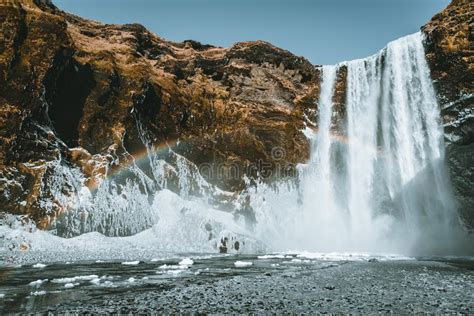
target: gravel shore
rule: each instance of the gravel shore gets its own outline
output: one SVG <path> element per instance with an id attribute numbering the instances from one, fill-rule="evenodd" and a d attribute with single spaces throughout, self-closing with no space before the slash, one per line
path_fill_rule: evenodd
<path id="1" fill-rule="evenodd" d="M 48 294 L 14 302 L 4 299 L 2 309 L 6 312 L 103 313 L 117 312 L 122 313 L 181 313 L 185 312 L 202 313 L 394 313 L 457 313 L 474 314 L 474 265 L 472 261 L 424 261 L 420 260 L 382 261 L 377 260 L 351 261 L 327 261 L 292 259 L 275 259 L 263 260 L 252 257 L 243 258 L 230 256 L 203 260 L 195 260 L 195 264 L 179 273 L 158 273 L 148 265 L 143 264 L 132 267 L 107 266 L 108 275 L 119 268 L 122 280 L 128 278 L 129 284 L 107 288 L 81 286 L 55 295 L 53 290 Z M 251 266 L 237 268 L 232 264 L 238 260 L 253 262 Z M 90 272 L 97 271 L 92 265 Z M 135 276 L 132 281 L 130 274 Z"/>

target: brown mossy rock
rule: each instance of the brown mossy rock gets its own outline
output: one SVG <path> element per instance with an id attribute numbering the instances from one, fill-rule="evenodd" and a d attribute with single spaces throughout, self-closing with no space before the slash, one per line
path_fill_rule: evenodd
<path id="1" fill-rule="evenodd" d="M 431 74 L 437 91 L 444 127 L 446 143 L 446 156 L 455 194 L 463 219 L 469 227 L 474 228 L 474 32 L 473 28 L 474 22 L 474 2 L 467 0 L 453 0 L 447 8 L 433 17 L 434 18 L 421 29 L 427 36 L 426 47 L 426 56 L 431 70 Z"/>
<path id="2" fill-rule="evenodd" d="M 314 124 L 305 118 L 314 115 L 319 87 L 319 70 L 304 59 L 262 41 L 238 43 L 229 48 L 214 47 L 190 40 L 179 43 L 166 41 L 137 24 L 111 25 L 86 20 L 59 10 L 49 0 L 0 0 L 0 7 L 0 188 L 0 210 L 20 214 L 29 214 L 36 220 L 53 218 L 73 202 L 81 183 L 73 183 L 68 172 L 80 172 L 85 184 L 94 189 L 109 174 L 129 165 L 136 158 L 141 158 L 148 148 L 165 151 L 170 148 L 196 164 L 211 168 L 204 175 L 211 182 L 224 189 L 233 190 L 243 189 L 243 176 L 256 177 L 306 160 L 309 155 L 309 143 L 302 130 Z M 58 197 L 48 190 L 48 184 L 62 187 L 62 195 Z"/>

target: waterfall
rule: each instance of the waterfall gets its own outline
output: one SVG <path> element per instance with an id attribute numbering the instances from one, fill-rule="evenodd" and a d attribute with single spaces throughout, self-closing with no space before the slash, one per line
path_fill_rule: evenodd
<path id="1" fill-rule="evenodd" d="M 344 243 L 347 248 L 371 250 L 387 248 L 386 244 L 402 239 L 405 246 L 416 243 L 420 236 L 427 236 L 435 232 L 440 233 L 451 226 L 456 219 L 455 208 L 450 192 L 450 185 L 444 170 L 443 136 L 438 105 L 425 58 L 422 33 L 417 33 L 392 42 L 377 54 L 368 58 L 344 63 L 347 68 L 346 115 L 346 133 L 347 143 L 342 151 L 344 167 L 339 170 L 346 173 L 346 189 L 335 194 L 329 193 L 335 182 L 336 160 L 328 161 L 329 147 L 328 105 L 333 92 L 334 76 L 323 75 L 335 67 L 323 67 L 320 101 L 319 134 L 315 139 L 316 144 L 312 154 L 313 160 L 320 161 L 318 168 L 325 177 L 324 190 L 308 198 L 314 200 L 313 206 L 319 200 L 336 199 L 319 205 L 334 213 L 344 212 L 349 226 L 338 228 L 347 230 Z M 310 182 L 318 183 L 319 179 L 311 177 Z M 341 209 L 335 206 L 345 204 L 345 208 Z M 325 218 L 318 218 L 324 223 Z"/>
<path id="2" fill-rule="evenodd" d="M 303 193 L 303 197 L 317 197 L 317 199 L 304 199 L 303 209 L 313 206 L 315 212 L 308 212 L 304 222 L 311 227 L 307 229 L 316 228 L 318 232 L 317 239 L 321 240 L 330 236 L 340 228 L 342 218 L 338 214 L 335 203 L 336 196 L 334 190 L 333 175 L 334 167 L 332 166 L 331 155 L 332 142 L 331 137 L 332 107 L 333 91 L 335 87 L 335 83 L 337 68 L 336 66 L 322 66 L 321 92 L 319 100 L 318 121 L 318 131 L 312 144 L 312 150 L 311 159 L 309 165 L 306 169 L 307 174 L 304 180 Z"/>
<path id="3" fill-rule="evenodd" d="M 371 229 L 373 213 L 375 162 L 378 154 L 377 141 L 377 117 L 380 81 L 380 56 L 374 56 L 364 60 L 358 60 L 348 63 L 347 94 L 346 106 L 347 110 L 347 137 L 348 141 L 346 159 L 348 174 L 347 178 L 348 194 L 348 211 L 351 221 L 351 229 L 360 241 L 367 242 L 367 238 L 373 238 L 368 233 Z"/>
<path id="4" fill-rule="evenodd" d="M 270 198 L 275 203 L 254 204 L 263 214 L 261 220 L 269 225 L 279 225 L 287 233 L 269 238 L 280 247 L 321 251 L 408 252 L 442 252 L 454 249 L 457 237 L 463 234 L 457 219 L 456 207 L 452 197 L 450 183 L 444 166 L 443 135 L 438 104 L 425 58 L 422 33 L 416 33 L 392 42 L 378 53 L 365 59 L 351 61 L 332 66 L 322 66 L 321 86 L 318 104 L 318 131 L 312 139 L 311 160 L 302 169 L 301 187 L 280 197 L 272 194 Z M 336 74 L 342 67 L 347 67 L 346 104 L 345 125 L 339 130 L 333 130 L 332 124 L 334 91 L 337 79 Z M 286 213 L 298 217 L 291 220 L 283 220 Z M 293 193 L 295 207 L 282 199 L 290 199 Z M 269 230 L 264 230 L 263 238 L 267 237 Z"/>

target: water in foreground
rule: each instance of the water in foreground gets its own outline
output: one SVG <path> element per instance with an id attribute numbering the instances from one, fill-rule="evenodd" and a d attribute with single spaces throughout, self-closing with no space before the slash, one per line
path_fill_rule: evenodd
<path id="1" fill-rule="evenodd" d="M 287 253 L 261 256 L 228 255 L 224 256 L 208 256 L 188 254 L 170 259 L 139 261 L 69 262 L 0 267 L 0 313 L 22 312 L 167 312 L 297 312 L 388 312 L 401 313 L 424 312 L 448 313 L 453 312 L 470 314 L 474 312 L 474 260 L 465 258 L 417 258 L 341 254 Z"/>

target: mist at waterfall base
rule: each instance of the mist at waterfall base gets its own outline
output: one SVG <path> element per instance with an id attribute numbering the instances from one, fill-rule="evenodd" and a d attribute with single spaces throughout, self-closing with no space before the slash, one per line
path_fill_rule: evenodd
<path id="1" fill-rule="evenodd" d="M 38 253 L 43 260 L 57 260 L 58 253 L 63 260 L 122 258 L 150 258 L 171 253 L 217 253 L 222 239 L 227 238 L 230 253 L 294 252 L 423 255 L 471 255 L 473 242 L 459 221 L 444 161 L 443 134 L 437 102 L 424 55 L 422 33 L 417 33 L 392 42 L 375 56 L 321 68 L 322 78 L 318 112 L 313 116 L 319 130 L 315 133 L 306 130 L 312 146 L 310 161 L 298 167 L 299 175 L 297 181 L 285 180 L 269 185 L 262 182 L 238 194 L 222 191 L 206 182 L 197 167 L 181 156 L 172 152 L 174 163 L 165 162 L 158 152 L 150 150 L 144 158 L 125 171 L 135 176 L 119 184 L 114 178 L 106 179 L 93 194 L 84 184 L 84 180 L 79 172 L 58 162 L 55 166 L 77 190 L 77 195 L 67 196 L 61 193 L 62 180 L 50 185 L 57 190 L 57 199 L 71 208 L 51 231 L 42 231 L 11 222 L 0 227 L 2 252 L 21 248 L 21 244 L 27 244 L 29 251 L 12 253 L 35 257 Z M 345 128 L 338 130 L 334 125 L 337 112 L 332 103 L 337 71 L 343 66 L 348 69 Z M 256 223 L 238 214 L 248 198 Z M 214 206 L 217 199 L 228 199 L 234 211 L 223 211 Z M 176 191 L 169 190 L 169 173 L 177 178 Z M 138 167 L 139 163 L 148 165 L 151 172 L 147 173 Z"/>
<path id="2" fill-rule="evenodd" d="M 439 255 L 472 253 L 473 238 L 468 236 L 459 220 L 448 174 L 445 168 L 443 134 L 436 97 L 425 58 L 422 33 L 417 33 L 392 42 L 377 54 L 368 58 L 346 62 L 333 66 L 323 66 L 318 115 L 318 133 L 313 136 L 311 159 L 303 168 L 300 187 L 294 191 L 262 194 L 272 203 L 255 206 L 261 216 L 263 238 L 268 235 L 273 243 L 287 249 L 304 249 L 313 251 L 332 252 L 394 253 L 416 255 L 424 254 Z M 334 128 L 336 112 L 332 106 L 337 72 L 340 67 L 347 67 L 346 125 L 343 133 Z"/>
<path id="3" fill-rule="evenodd" d="M 301 247 L 319 251 L 386 252 L 417 254 L 446 254 L 467 251 L 473 246 L 466 238 L 458 218 L 448 176 L 444 164 L 444 143 L 439 111 L 424 54 L 422 33 L 417 33 L 390 43 L 384 50 L 369 58 L 347 62 L 334 66 L 323 66 L 318 119 L 319 132 L 314 136 L 311 160 L 305 168 L 302 182 L 300 207 L 294 208 L 294 198 L 275 195 L 272 200 L 278 200 L 277 205 L 285 205 L 284 210 L 296 215 L 294 223 L 282 226 L 288 228 L 279 243 L 292 247 Z M 347 118 L 344 135 L 345 143 L 341 143 L 336 130 L 332 129 L 334 116 L 332 103 L 337 69 L 343 66 L 347 67 L 346 114 Z"/>

